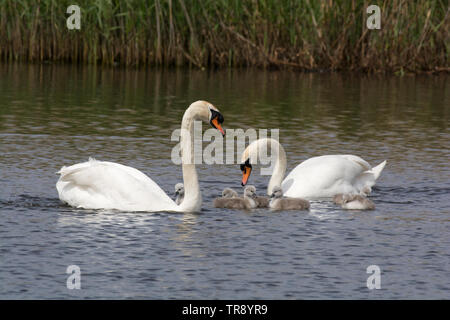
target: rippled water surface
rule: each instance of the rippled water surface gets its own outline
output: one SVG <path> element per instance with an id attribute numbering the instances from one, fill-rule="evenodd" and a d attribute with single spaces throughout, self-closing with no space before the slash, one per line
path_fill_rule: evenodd
<path id="1" fill-rule="evenodd" d="M 347 299 L 450 298 L 450 132 L 449 128 L 450 88 L 447 76 L 397 77 L 307 74 L 253 71 L 205 72 L 182 70 L 169 72 L 65 67 L 61 66 L 0 66 L 0 299 L 70 298 L 213 299 Z M 344 211 L 328 200 L 314 201 L 309 212 L 292 211 L 276 212 L 260 209 L 251 212 L 214 209 L 211 203 L 224 187 L 232 187 L 239 191 L 241 174 L 238 165 L 199 165 L 199 178 L 204 200 L 202 211 L 196 214 L 142 213 L 92 211 L 71 208 L 60 203 L 56 190 L 57 172 L 62 166 L 85 161 L 90 156 L 135 167 L 147 174 L 172 196 L 174 185 L 182 180 L 181 167 L 170 162 L 171 150 L 178 143 L 170 140 L 173 129 L 179 128 L 183 112 L 190 103 L 203 98 L 218 106 L 225 118 L 224 128 L 280 129 L 280 140 L 287 152 L 288 172 L 303 160 L 313 156 L 338 153 L 359 155 L 374 166 L 387 158 L 388 163 L 371 196 L 377 207 L 374 211 Z M 81 290 L 69 290 L 66 286 L 68 265 L 78 265 L 81 271 Z M 369 265 L 378 265 L 381 270 L 381 290 L 369 290 L 366 285 Z M 269 178 L 259 175 L 257 167 L 250 180 L 263 195 Z"/>

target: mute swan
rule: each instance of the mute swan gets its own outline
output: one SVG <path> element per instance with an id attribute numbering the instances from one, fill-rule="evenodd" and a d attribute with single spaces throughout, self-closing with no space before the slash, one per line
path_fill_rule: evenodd
<path id="1" fill-rule="evenodd" d="M 229 199 L 233 198 L 238 198 L 238 196 L 237 192 L 230 188 L 225 188 L 222 192 L 222 197 L 214 199 L 213 204 L 214 207 L 219 208 L 225 208 L 225 205 Z"/>
<path id="2" fill-rule="evenodd" d="M 230 188 L 225 188 L 222 192 L 222 197 L 225 198 L 231 198 L 238 197 L 238 193 Z"/>
<path id="3" fill-rule="evenodd" d="M 283 198 L 283 193 L 281 187 L 275 186 L 271 197 L 272 199 L 270 202 L 269 207 L 274 210 L 304 210 L 309 209 L 310 205 L 309 201 L 299 198 Z"/>
<path id="4" fill-rule="evenodd" d="M 333 201 L 337 204 L 341 205 L 341 207 L 345 209 L 356 210 L 371 210 L 375 209 L 375 205 L 372 201 L 365 197 L 360 195 L 354 194 L 339 194 L 334 196 Z"/>
<path id="5" fill-rule="evenodd" d="M 178 205 L 180 205 L 184 198 L 184 187 L 183 183 L 177 183 L 175 186 L 175 197 L 176 195 L 175 203 Z"/>
<path id="6" fill-rule="evenodd" d="M 256 203 L 256 207 L 260 208 L 264 208 L 263 207 L 267 208 L 269 204 L 269 198 L 265 197 L 254 196 L 254 200 Z M 238 193 L 230 188 L 225 188 L 222 193 L 222 198 L 236 198 L 238 197 Z M 248 186 L 250 192 L 254 192 L 256 196 L 256 188 L 253 186 Z M 245 189 L 244 192 L 245 194 Z"/>
<path id="7" fill-rule="evenodd" d="M 275 186 L 281 186 L 284 195 L 288 197 L 299 198 L 332 197 L 339 193 L 359 193 L 365 195 L 371 192 L 371 188 L 375 183 L 386 164 L 386 161 L 373 168 L 364 160 L 358 156 L 350 155 L 327 155 L 310 158 L 298 165 L 284 178 L 287 163 L 286 154 L 283 147 L 274 139 L 267 138 L 254 141 L 246 148 L 242 155 L 241 162 L 241 171 L 243 172 L 242 185 L 246 185 L 252 169 L 251 163 L 256 163 L 262 147 L 266 147 L 276 153 L 277 159 L 267 190 L 268 195 L 271 195 Z"/>
<path id="8" fill-rule="evenodd" d="M 256 195 L 254 186 L 247 186 L 244 190 L 244 198 L 236 197 L 228 197 L 216 198 L 213 203 L 214 207 L 218 208 L 239 209 L 244 209 L 248 210 L 256 207 L 257 205 L 254 199 Z M 224 190 L 226 196 L 231 194 L 229 192 L 225 192 L 228 188 Z"/>
<path id="9" fill-rule="evenodd" d="M 258 208 L 265 208 L 269 207 L 270 199 L 267 197 L 265 197 L 257 196 L 255 199 Z"/>
<path id="10" fill-rule="evenodd" d="M 193 130 L 194 120 L 207 121 L 224 135 L 225 133 L 221 126 L 224 120 L 222 115 L 216 107 L 205 101 L 196 101 L 187 108 L 182 119 L 181 128 L 181 139 L 180 143 L 182 155 L 182 162 L 183 180 L 185 188 L 185 196 L 183 201 L 179 206 L 148 176 L 136 169 L 116 163 L 96 160 L 91 158 L 86 162 L 73 165 L 69 167 L 64 167 L 57 173 L 61 175 L 56 185 L 60 200 L 74 207 L 90 209 L 115 209 L 123 211 L 142 211 L 153 212 L 160 211 L 191 212 L 200 211 L 202 200 L 194 161 L 193 144 L 194 135 Z"/>
<path id="11" fill-rule="evenodd" d="M 260 197 L 256 195 L 256 187 L 254 186 L 247 186 L 246 188 L 249 193 L 250 191 L 252 195 L 252 199 L 255 201 L 256 205 L 256 208 L 265 208 L 269 207 L 269 202 L 270 202 L 269 198 L 265 197 Z M 244 190 L 244 196 L 245 194 L 245 188 Z"/>
<path id="12" fill-rule="evenodd" d="M 270 199 L 267 197 L 256 196 L 256 188 L 253 186 L 248 186 L 252 188 L 251 190 L 255 193 L 255 195 L 254 199 L 256 203 L 258 209 L 259 208 L 265 208 L 269 207 L 269 205 Z"/>

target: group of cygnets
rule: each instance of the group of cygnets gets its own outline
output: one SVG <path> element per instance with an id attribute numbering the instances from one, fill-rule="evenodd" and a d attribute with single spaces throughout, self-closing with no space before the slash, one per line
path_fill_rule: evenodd
<path id="1" fill-rule="evenodd" d="M 225 188 L 222 192 L 222 196 L 214 199 L 213 206 L 216 208 L 222 208 L 246 210 L 257 208 L 269 208 L 273 210 L 308 210 L 310 207 L 310 203 L 307 199 L 283 197 L 283 192 L 280 186 L 274 187 L 270 198 L 266 197 L 257 196 L 255 186 L 249 185 L 245 187 L 243 197 L 239 197 L 237 192 L 230 188 Z M 356 210 L 371 210 L 375 209 L 374 203 L 364 196 L 357 194 L 338 194 L 333 197 L 333 203 L 340 205 L 343 209 Z M 184 187 L 182 183 L 175 184 L 175 193 L 176 197 L 175 201 L 177 205 L 181 204 L 184 198 Z"/>

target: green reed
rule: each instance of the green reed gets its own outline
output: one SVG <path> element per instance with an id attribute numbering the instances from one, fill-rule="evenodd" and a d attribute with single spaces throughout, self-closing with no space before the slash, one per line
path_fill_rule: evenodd
<path id="1" fill-rule="evenodd" d="M 382 1 L 354 0 L 191 0 L 76 0 L 0 0 L 0 61 L 66 61 L 76 63 L 137 66 L 144 65 L 159 66 L 234 67 L 292 68 L 302 70 L 360 70 L 368 72 L 388 71 L 393 72 L 413 72 L 448 71 L 449 33 L 449 6 L 447 0 L 386 0 Z M 367 15 L 365 11 L 369 4 L 378 4 L 381 9 L 381 30 L 368 30 L 365 26 Z M 68 30 L 66 26 L 67 6 L 77 4 L 81 9 L 81 30 Z"/>

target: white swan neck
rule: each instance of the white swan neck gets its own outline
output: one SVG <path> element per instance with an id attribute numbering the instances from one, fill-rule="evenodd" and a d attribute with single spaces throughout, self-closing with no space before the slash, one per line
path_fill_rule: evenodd
<path id="1" fill-rule="evenodd" d="M 182 164 L 183 176 L 183 181 L 185 189 L 185 193 L 183 201 L 180 205 L 180 210 L 186 212 L 190 212 L 199 211 L 201 207 L 202 201 L 199 185 L 197 173 L 196 169 L 195 164 Z"/>
<path id="2" fill-rule="evenodd" d="M 193 125 L 195 120 L 200 119 L 204 112 L 203 108 L 200 107 L 193 103 L 185 112 L 182 120 L 181 129 L 181 139 L 180 143 L 181 149 L 182 163 L 183 181 L 185 190 L 184 199 L 180 206 L 181 211 L 198 211 L 201 207 L 202 201 L 198 179 L 196 168 L 194 162 L 194 127 Z"/>
<path id="3" fill-rule="evenodd" d="M 285 176 L 286 169 L 287 163 L 286 155 L 285 151 L 283 147 L 277 140 L 271 139 L 267 139 L 267 143 L 270 147 L 272 155 L 274 151 L 276 154 L 276 160 L 271 178 L 268 185 L 267 192 L 268 195 L 271 195 L 274 187 L 276 186 L 280 186 Z"/>

